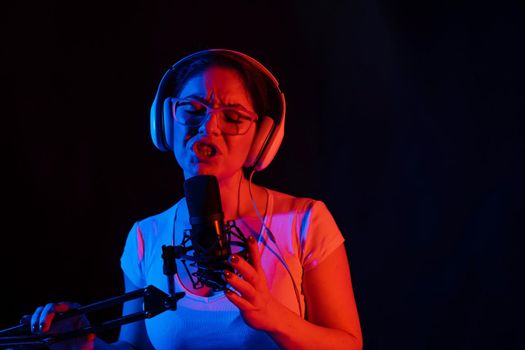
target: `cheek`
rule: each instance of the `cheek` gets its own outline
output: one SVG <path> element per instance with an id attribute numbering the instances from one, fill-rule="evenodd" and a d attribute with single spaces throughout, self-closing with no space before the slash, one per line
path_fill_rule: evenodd
<path id="1" fill-rule="evenodd" d="M 236 160 L 243 163 L 246 159 L 251 148 L 252 142 L 254 137 L 253 133 L 249 135 L 243 135 L 241 139 L 237 140 L 229 140 L 230 152 L 234 152 L 236 156 Z"/>
<path id="2" fill-rule="evenodd" d="M 192 136 L 191 131 L 186 128 L 177 126 L 174 128 L 172 144 L 173 144 L 173 150 L 177 159 L 180 160 L 185 150 L 187 143 Z"/>
<path id="3" fill-rule="evenodd" d="M 174 147 L 178 147 L 185 146 L 189 139 L 196 134 L 196 131 L 183 126 L 175 125 L 173 129 L 173 143 Z"/>

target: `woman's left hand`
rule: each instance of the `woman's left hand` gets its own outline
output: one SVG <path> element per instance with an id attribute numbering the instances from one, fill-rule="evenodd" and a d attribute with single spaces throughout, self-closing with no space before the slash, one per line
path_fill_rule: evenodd
<path id="1" fill-rule="evenodd" d="M 279 312 L 283 307 L 270 293 L 266 277 L 260 261 L 260 255 L 256 241 L 252 235 L 248 240 L 248 248 L 251 264 L 238 255 L 232 255 L 230 259 L 230 264 L 241 277 L 231 272 L 226 270 L 224 274 L 227 281 L 235 291 L 227 289 L 225 295 L 231 302 L 239 308 L 243 318 L 248 325 L 258 330 L 269 331 L 274 328 L 279 316 Z"/>

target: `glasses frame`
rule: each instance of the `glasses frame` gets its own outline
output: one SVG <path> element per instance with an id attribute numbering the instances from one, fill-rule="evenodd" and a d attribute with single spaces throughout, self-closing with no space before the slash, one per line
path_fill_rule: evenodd
<path id="1" fill-rule="evenodd" d="M 171 111 L 173 119 L 179 124 L 188 127 L 200 127 L 210 118 L 212 114 L 228 110 L 242 111 L 242 114 L 246 114 L 249 118 L 244 118 L 250 121 L 250 124 L 247 128 L 243 133 L 233 133 L 225 131 L 222 127 L 221 118 L 217 117 L 217 126 L 224 134 L 231 135 L 243 135 L 247 133 L 250 129 L 253 123 L 253 122 L 257 122 L 259 118 L 258 114 L 245 108 L 241 106 L 226 106 L 214 107 L 201 100 L 194 98 L 186 98 L 170 97 L 171 103 Z M 184 123 L 178 120 L 176 116 L 176 108 L 180 102 L 196 102 L 206 108 L 205 116 L 200 123 L 196 124 L 190 124 Z"/>

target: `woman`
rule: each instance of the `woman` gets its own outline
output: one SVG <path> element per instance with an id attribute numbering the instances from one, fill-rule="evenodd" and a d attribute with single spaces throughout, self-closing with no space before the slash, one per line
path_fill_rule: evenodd
<path id="1" fill-rule="evenodd" d="M 177 304 L 177 310 L 164 312 L 150 319 L 122 326 L 118 342 L 111 344 L 89 337 L 55 345 L 85 348 L 170 349 L 179 348 L 202 349 L 362 349 L 360 324 L 353 293 L 344 239 L 327 208 L 322 202 L 307 198 L 298 198 L 253 184 L 251 178 L 254 172 L 264 169 L 274 157 L 284 134 L 284 96 L 280 91 L 276 80 L 267 69 L 251 57 L 236 51 L 218 49 L 197 52 L 176 63 L 162 79 L 151 112 L 151 131 L 154 144 L 162 151 L 173 151 L 186 180 L 202 175 L 212 175 L 217 179 L 224 217 L 228 221 L 233 220 L 246 239 L 249 259 L 240 254 L 230 255 L 230 268 L 224 270 L 224 279 L 229 286 L 221 290 L 194 282 L 195 267 L 178 260 L 178 272 L 174 280 L 175 290 L 187 293 Z M 190 228 L 187 200 L 183 198 L 166 211 L 137 222 L 130 231 L 121 260 L 126 292 L 153 285 L 167 292 L 168 284 L 162 270 L 161 247 L 166 244 L 181 245 L 185 231 Z M 72 306 L 66 302 L 38 307 L 32 318 L 32 325 L 37 332 L 48 332 L 55 327 L 74 327 L 52 322 L 55 313 L 65 311 Z M 124 304 L 123 314 L 141 311 L 143 307 L 141 299 Z"/>

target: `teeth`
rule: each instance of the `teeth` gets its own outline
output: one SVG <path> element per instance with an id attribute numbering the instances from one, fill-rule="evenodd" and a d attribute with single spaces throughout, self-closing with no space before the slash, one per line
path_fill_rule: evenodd
<path id="1" fill-rule="evenodd" d="M 200 143 L 196 145 L 196 148 L 197 152 L 204 156 L 209 157 L 213 156 L 215 154 L 215 150 L 212 146 L 202 143 Z"/>

